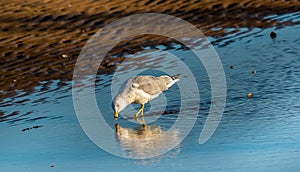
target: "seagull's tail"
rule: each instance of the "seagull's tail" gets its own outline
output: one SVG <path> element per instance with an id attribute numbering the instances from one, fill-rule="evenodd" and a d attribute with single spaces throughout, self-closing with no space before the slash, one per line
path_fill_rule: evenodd
<path id="1" fill-rule="evenodd" d="M 170 77 L 174 80 L 175 80 L 175 82 L 179 81 L 179 80 L 181 76 L 180 74 L 177 74 Z"/>

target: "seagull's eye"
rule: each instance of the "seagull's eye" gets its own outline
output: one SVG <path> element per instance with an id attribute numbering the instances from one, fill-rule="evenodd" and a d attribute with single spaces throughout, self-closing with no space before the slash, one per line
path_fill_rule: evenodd
<path id="1" fill-rule="evenodd" d="M 115 106 L 119 108 L 119 104 L 115 104 L 117 105 Z"/>

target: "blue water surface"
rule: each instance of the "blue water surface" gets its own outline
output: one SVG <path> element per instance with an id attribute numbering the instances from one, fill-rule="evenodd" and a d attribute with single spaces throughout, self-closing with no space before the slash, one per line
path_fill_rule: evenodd
<path id="1" fill-rule="evenodd" d="M 141 74 L 164 74 L 157 69 L 173 64 L 164 64 L 164 61 L 151 61 L 151 56 L 164 56 L 165 52 L 172 53 L 182 58 L 195 73 L 201 97 L 200 108 L 196 122 L 188 136 L 174 149 L 158 157 L 140 160 L 121 158 L 104 151 L 91 141 L 81 128 L 74 111 L 71 88 L 71 82 L 64 82 L 57 80 L 42 82 L 31 95 L 21 92 L 16 96 L 6 99 L 0 103 L 1 110 L 4 114 L 1 118 L 0 129 L 1 133 L 0 146 L 0 171 L 31 171 L 68 171 L 72 172 L 87 171 L 205 171 L 283 171 L 298 172 L 300 168 L 300 68 L 300 25 L 295 25 L 282 28 L 259 29 L 240 28 L 240 32 L 218 39 L 210 38 L 223 64 L 227 85 L 226 107 L 221 122 L 213 136 L 204 144 L 199 144 L 199 136 L 208 113 L 210 105 L 210 87 L 208 77 L 204 67 L 199 62 L 193 62 L 193 53 L 176 45 L 169 49 L 163 46 L 157 46 L 155 51 L 138 53 L 134 55 L 128 55 L 128 58 L 133 57 L 141 58 L 145 56 L 148 66 L 143 67 L 149 69 Z M 175 112 L 157 117 L 152 115 L 144 119 L 166 130 L 176 121 L 176 112 L 180 110 L 180 93 L 176 85 L 165 93 L 168 100 L 166 111 Z M 111 118 L 113 114 L 111 106 L 111 101 L 110 86 L 113 74 L 100 75 L 96 85 L 96 93 L 99 107 L 104 107 L 105 118 L 113 129 L 115 121 Z M 133 129 L 139 126 L 137 123 L 127 122 L 124 118 L 131 117 L 125 115 L 120 121 L 120 126 Z M 269 35 L 274 29 L 278 35 L 276 39 L 271 39 Z M 290 17 L 294 20 L 299 20 L 299 13 L 289 16 L 284 16 L 284 18 Z M 252 99 L 247 97 L 247 93 L 253 93 Z M 146 114 L 148 109 L 156 107 L 146 105 Z M 125 73 L 135 68 L 123 69 Z M 191 111 L 198 110 L 191 107 Z"/>

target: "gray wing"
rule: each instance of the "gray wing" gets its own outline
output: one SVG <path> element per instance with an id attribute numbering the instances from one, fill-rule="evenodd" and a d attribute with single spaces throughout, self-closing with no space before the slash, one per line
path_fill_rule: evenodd
<path id="1" fill-rule="evenodd" d="M 134 77 L 132 81 L 132 86 L 135 88 L 141 89 L 145 92 L 151 95 L 153 95 L 158 94 L 167 89 L 167 85 L 158 78 L 153 76 L 136 76 L 138 77 Z"/>

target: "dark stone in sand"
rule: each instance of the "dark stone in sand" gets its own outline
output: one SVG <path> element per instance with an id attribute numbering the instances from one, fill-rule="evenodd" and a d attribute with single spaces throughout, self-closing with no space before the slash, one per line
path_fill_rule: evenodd
<path id="1" fill-rule="evenodd" d="M 275 39 L 277 36 L 276 32 L 272 31 L 270 34 L 270 37 L 273 39 Z"/>

